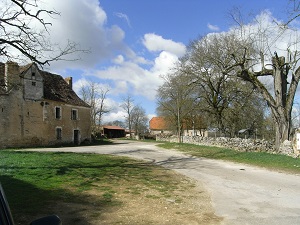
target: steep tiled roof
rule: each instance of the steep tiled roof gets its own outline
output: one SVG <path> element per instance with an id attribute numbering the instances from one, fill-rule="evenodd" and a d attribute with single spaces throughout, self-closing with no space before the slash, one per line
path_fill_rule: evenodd
<path id="1" fill-rule="evenodd" d="M 68 83 L 64 80 L 62 76 L 50 73 L 45 71 L 39 70 L 43 78 L 44 84 L 44 98 L 50 100 L 62 102 L 72 105 L 88 107 L 90 107 L 90 106 L 77 96 L 77 95 L 72 89 Z M 5 64 L 0 62 L 0 94 L 6 92 L 5 88 L 4 77 L 4 68 Z M 26 71 L 35 63 L 30 63 L 28 64 L 23 66 L 19 66 L 19 71 L 21 78 L 26 72 Z"/>
<path id="2" fill-rule="evenodd" d="M 80 106 L 89 107 L 90 106 L 77 96 L 77 95 L 67 83 L 60 75 L 53 74 L 45 71 L 40 71 L 42 76 L 43 76 L 44 82 L 44 98 L 50 100 L 62 102 L 64 102 L 68 104 Z"/>
<path id="3" fill-rule="evenodd" d="M 30 63 L 28 64 L 23 66 L 19 66 L 19 70 L 21 74 L 22 77 L 22 73 L 23 73 L 29 69 L 34 63 Z"/>
<path id="4" fill-rule="evenodd" d="M 165 117 L 154 117 L 150 120 L 149 124 L 150 130 L 164 130 L 168 129 L 167 123 L 166 122 L 164 118 Z"/>

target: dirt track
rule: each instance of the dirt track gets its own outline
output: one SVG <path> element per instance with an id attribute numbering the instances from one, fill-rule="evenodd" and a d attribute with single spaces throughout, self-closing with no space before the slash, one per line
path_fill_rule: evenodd
<path id="1" fill-rule="evenodd" d="M 192 157 L 175 151 L 158 148 L 155 143 L 151 143 L 124 141 L 116 141 L 115 145 L 95 146 L 68 148 L 53 148 L 42 149 L 44 151 L 83 152 L 89 153 L 110 154 L 125 156 L 150 161 L 154 163 L 176 171 L 184 175 L 202 182 L 211 195 L 212 203 L 214 207 L 216 216 L 224 217 L 223 224 L 230 225 L 250 224 L 279 225 L 286 224 L 293 225 L 300 224 L 300 176 L 274 172 L 241 164 Z M 35 151 L 40 149 L 31 149 Z"/>

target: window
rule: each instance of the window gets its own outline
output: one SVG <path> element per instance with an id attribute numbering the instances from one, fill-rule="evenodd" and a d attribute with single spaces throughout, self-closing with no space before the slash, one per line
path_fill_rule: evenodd
<path id="1" fill-rule="evenodd" d="M 72 109 L 71 112 L 71 120 L 77 120 L 78 118 L 78 110 L 76 109 Z"/>
<path id="2" fill-rule="evenodd" d="M 32 72 L 31 76 L 32 74 L 32 79 L 36 79 L 35 72 Z"/>
<path id="3" fill-rule="evenodd" d="M 36 86 L 36 82 L 32 82 L 32 86 Z"/>
<path id="4" fill-rule="evenodd" d="M 56 129 L 56 138 L 57 140 L 61 140 L 62 138 L 62 128 L 58 127 Z"/>
<path id="5" fill-rule="evenodd" d="M 61 107 L 55 107 L 55 118 L 57 119 L 61 119 Z"/>

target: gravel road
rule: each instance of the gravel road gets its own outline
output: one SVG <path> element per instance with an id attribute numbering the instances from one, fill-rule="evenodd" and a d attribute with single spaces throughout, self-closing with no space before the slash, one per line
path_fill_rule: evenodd
<path id="1" fill-rule="evenodd" d="M 212 204 L 215 209 L 215 214 L 224 218 L 223 225 L 280 225 L 300 225 L 300 175 L 295 175 L 280 173 L 246 165 L 216 160 L 197 158 L 174 151 L 158 148 L 155 143 L 149 143 L 118 140 L 111 145 L 64 148 L 28 149 L 34 151 L 50 151 L 73 152 L 109 154 L 124 156 L 150 161 L 156 164 L 176 171 L 184 175 L 197 180 L 204 184 L 211 196 Z"/>

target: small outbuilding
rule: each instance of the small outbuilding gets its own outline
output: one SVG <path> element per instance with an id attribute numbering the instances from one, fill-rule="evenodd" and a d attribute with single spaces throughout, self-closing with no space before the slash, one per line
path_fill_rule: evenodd
<path id="1" fill-rule="evenodd" d="M 121 127 L 117 126 L 103 126 L 102 134 L 108 138 L 120 138 L 125 137 L 125 129 Z"/>

